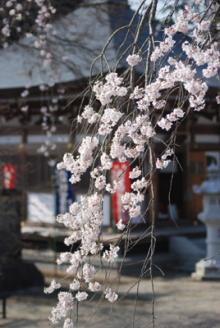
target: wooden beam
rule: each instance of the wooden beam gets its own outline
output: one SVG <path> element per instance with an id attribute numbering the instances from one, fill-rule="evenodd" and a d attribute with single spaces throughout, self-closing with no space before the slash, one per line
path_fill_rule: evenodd
<path id="1" fill-rule="evenodd" d="M 1 127 L 0 132 L 0 136 L 15 135 L 22 135 L 23 131 L 23 127 L 21 125 L 19 126 L 5 126 Z M 44 135 L 43 131 L 41 126 L 33 126 L 27 125 L 26 127 L 26 131 L 27 135 L 34 135 L 39 134 Z M 70 125 L 66 126 L 67 125 L 62 125 L 60 126 L 56 126 L 57 129 L 55 135 L 58 134 L 69 134 L 71 131 L 71 127 Z"/>
<path id="2" fill-rule="evenodd" d="M 197 151 L 220 151 L 220 144 L 216 143 L 199 143 L 195 144 L 191 144 L 190 146 L 190 150 Z"/>
<path id="3" fill-rule="evenodd" d="M 191 132 L 195 134 L 219 134 L 220 136 L 220 127 L 219 123 L 218 125 L 210 125 L 200 124 L 194 125 L 194 123 L 191 127 Z"/>

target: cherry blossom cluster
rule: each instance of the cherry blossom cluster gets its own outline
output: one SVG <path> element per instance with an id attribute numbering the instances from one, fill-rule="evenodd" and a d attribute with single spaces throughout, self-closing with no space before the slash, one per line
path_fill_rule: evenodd
<path id="1" fill-rule="evenodd" d="M 0 11 L 0 18 L 2 18 L 0 25 L 0 46 L 8 47 L 12 41 L 16 41 L 34 48 L 37 51 L 44 68 L 52 63 L 53 56 L 49 48 L 48 42 L 49 36 L 55 33 L 54 27 L 51 23 L 57 9 L 52 5 L 51 1 L 45 0 L 3 0 L 3 1 Z M 61 121 L 62 117 L 57 115 L 56 120 L 54 119 L 54 115 L 58 108 L 57 103 L 53 103 L 52 99 L 52 103 L 47 106 L 48 107 L 45 111 L 46 106 L 41 108 L 42 118 L 42 129 L 45 134 L 45 142 L 40 146 L 38 151 L 46 157 L 49 158 L 56 148 L 56 145 L 53 140 L 53 136 L 56 131 L 55 121 Z M 28 95 L 29 97 L 31 83 L 29 83 L 21 93 L 22 103 L 20 110 L 24 115 L 28 116 L 28 114 L 31 109 L 28 103 Z M 38 89 L 43 92 L 48 89 L 48 85 L 44 84 L 41 84 Z M 55 74 L 52 74 L 51 79 L 55 80 Z M 49 81 L 50 87 L 55 82 Z"/>
<path id="2" fill-rule="evenodd" d="M 58 304 L 52 311 L 51 320 L 55 323 L 64 320 L 64 327 L 71 327 L 70 315 L 75 303 L 87 300 L 91 293 L 102 291 L 109 302 L 115 302 L 118 298 L 118 294 L 109 287 L 105 288 L 96 279 L 96 269 L 90 262 L 91 256 L 98 255 L 110 264 L 116 261 L 120 250 L 118 245 L 110 244 L 106 250 L 100 241 L 103 218 L 103 201 L 105 193 L 114 193 L 121 186 L 121 176 L 114 179 L 108 179 L 114 161 L 135 163 L 129 175 L 131 182 L 130 191 L 124 192 L 120 199 L 122 210 L 128 216 L 128 223 L 120 219 L 117 225 L 118 230 L 124 231 L 131 220 L 142 216 L 142 210 L 146 192 L 151 185 L 149 169 L 145 167 L 146 159 L 151 156 L 151 173 L 160 170 L 166 169 L 170 162 L 175 160 L 175 141 L 172 137 L 175 130 L 190 112 L 204 110 L 208 84 L 207 79 L 216 77 L 220 67 L 220 59 L 217 44 L 211 42 L 208 33 L 211 24 L 212 14 L 209 21 L 193 9 L 187 6 L 174 17 L 174 23 L 164 27 L 164 40 L 158 43 L 149 56 L 150 60 L 146 64 L 146 54 L 139 51 L 131 51 L 126 60 L 128 67 L 125 74 L 120 74 L 114 71 L 107 74 L 94 83 L 91 89 L 91 98 L 83 107 L 77 118 L 79 124 L 85 124 L 93 134 L 85 136 L 74 153 L 65 153 L 62 162 L 58 164 L 58 169 L 66 170 L 71 173 L 70 181 L 74 184 L 79 182 L 84 174 L 89 170 L 91 178 L 89 192 L 86 196 L 82 196 L 80 202 L 75 202 L 69 207 L 69 212 L 58 216 L 57 221 L 65 226 L 70 232 L 69 236 L 65 238 L 65 245 L 70 246 L 80 243 L 76 251 L 61 253 L 58 259 L 58 264 L 67 264 L 66 273 L 74 276 L 68 292 L 58 294 Z M 151 78 L 134 80 L 133 71 L 140 63 L 153 70 L 148 72 Z M 176 56 L 174 50 L 176 43 L 176 36 L 181 35 L 183 40 L 181 54 Z M 163 149 L 160 155 L 156 153 L 150 154 L 149 150 L 156 140 Z M 46 291 L 50 292 L 60 287 L 55 281 Z M 169 100 L 170 95 L 174 97 L 174 101 Z M 218 94 L 216 102 L 220 102 Z M 171 142 L 167 142 L 164 136 Z"/>
<path id="3" fill-rule="evenodd" d="M 127 88 L 123 86 L 122 87 L 123 79 L 119 77 L 117 73 L 110 73 L 106 75 L 105 80 L 104 82 L 98 81 L 100 82 L 96 82 L 93 88 L 93 90 L 97 98 L 103 106 L 111 103 L 113 99 L 113 97 L 121 97 L 126 96 L 127 92 Z"/>
<path id="4" fill-rule="evenodd" d="M 168 131 L 170 130 L 173 124 L 174 123 L 180 119 L 183 118 L 184 114 L 184 111 L 180 108 L 175 108 L 172 112 L 166 115 L 166 117 L 161 118 L 157 123 L 158 126 L 162 129 L 164 129 Z"/>
<path id="5" fill-rule="evenodd" d="M 5 0 L 1 10 L 4 17 L 1 24 L 0 34 L 3 42 L 3 46 L 6 47 L 8 46 L 10 39 L 16 38 L 18 39 L 23 33 L 27 33 L 28 36 L 32 35 L 32 29 L 37 36 L 38 34 L 39 40 L 42 39 L 42 35 L 46 33 L 51 30 L 52 26 L 50 23 L 51 17 L 55 14 L 56 10 L 51 4 L 49 0 L 27 0 L 23 1 L 17 0 Z M 27 28 L 30 23 L 29 29 Z M 33 17 L 29 16 L 33 14 Z M 26 28 L 26 30 L 23 29 Z"/>
<path id="6" fill-rule="evenodd" d="M 87 170 L 92 164 L 93 162 L 94 151 L 95 151 L 99 143 L 99 141 L 97 137 L 92 137 L 86 136 L 83 140 L 78 150 L 78 154 L 76 158 L 70 153 L 66 153 L 63 158 L 63 161 L 58 164 L 58 169 L 65 169 L 71 173 L 72 174 L 70 179 L 71 183 L 75 183 L 80 181 L 81 177 Z"/>
<path id="7" fill-rule="evenodd" d="M 64 327 L 70 319 L 70 315 L 75 303 L 84 301 L 89 297 L 89 293 L 100 292 L 103 288 L 101 284 L 95 280 L 96 268 L 90 263 L 90 256 L 100 254 L 104 246 L 98 242 L 100 236 L 103 216 L 103 200 L 101 195 L 97 193 L 91 194 L 93 195 L 81 197 L 81 203 L 74 202 L 69 208 L 69 212 L 58 216 L 57 221 L 67 227 L 71 232 L 69 236 L 65 238 L 65 244 L 69 246 L 74 244 L 80 240 L 80 247 L 74 252 L 65 252 L 61 253 L 57 261 L 59 265 L 64 264 L 67 266 L 66 271 L 67 274 L 75 277 L 70 284 L 69 288 L 69 292 L 58 292 L 58 303 L 55 308 L 52 309 L 50 320 L 55 324 L 65 319 L 64 323 Z M 110 263 L 114 262 L 118 258 L 119 247 L 111 244 L 109 250 L 105 250 L 102 255 L 103 259 Z M 103 291 L 106 299 L 112 303 L 116 301 L 118 297 L 117 293 L 109 287 L 105 287 Z M 55 289 L 60 289 L 61 285 L 53 280 L 48 288 L 44 289 L 46 293 L 52 293 Z"/>
<path id="8" fill-rule="evenodd" d="M 155 48 L 155 49 L 151 55 L 151 59 L 152 61 L 156 61 L 157 60 L 163 56 L 171 50 L 175 43 L 175 42 L 172 37 L 172 36 L 168 35 L 170 36 L 166 37 L 164 41 L 160 42 L 159 46 Z"/>
<path id="9" fill-rule="evenodd" d="M 171 158 L 174 154 L 174 153 L 173 149 L 167 148 L 164 153 L 161 157 L 162 158 L 157 158 L 156 163 L 156 168 L 159 169 L 164 169 L 170 164 L 171 160 Z"/>

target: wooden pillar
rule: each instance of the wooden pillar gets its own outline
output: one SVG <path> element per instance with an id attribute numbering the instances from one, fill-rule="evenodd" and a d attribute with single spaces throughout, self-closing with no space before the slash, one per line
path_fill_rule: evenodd
<path id="1" fill-rule="evenodd" d="M 21 192 L 22 196 L 21 213 L 21 220 L 23 221 L 27 219 L 27 169 L 28 171 L 27 162 L 27 141 L 28 131 L 26 126 L 24 126 L 22 130 L 22 142 L 20 148 L 20 164 L 21 184 Z"/>
<path id="2" fill-rule="evenodd" d="M 7 312 L 6 309 L 7 311 L 6 305 L 7 307 L 7 299 L 4 297 L 2 300 L 2 319 L 6 319 L 7 317 Z"/>

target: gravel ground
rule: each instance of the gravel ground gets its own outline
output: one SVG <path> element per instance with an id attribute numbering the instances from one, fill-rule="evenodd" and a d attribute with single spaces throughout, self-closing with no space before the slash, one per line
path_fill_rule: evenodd
<path id="1" fill-rule="evenodd" d="M 190 277 L 155 278 L 155 290 L 156 294 L 155 307 L 155 328 L 220 328 L 220 282 L 204 282 L 192 281 Z M 143 280 L 139 286 L 139 297 L 136 303 L 136 286 L 128 292 L 129 287 L 137 281 L 133 278 L 123 278 L 120 292 L 120 301 L 111 306 L 106 302 L 102 300 L 95 300 L 87 302 L 81 305 L 79 309 L 79 322 L 76 328 L 82 328 L 89 327 L 94 328 L 152 328 L 152 301 L 151 284 L 149 280 Z M 42 296 L 38 294 L 23 295 L 12 297 L 8 300 L 8 319 L 4 320 L 0 320 L 0 326 L 11 328 L 48 328 L 50 325 L 47 319 L 51 308 L 55 303 L 55 298 Z"/>

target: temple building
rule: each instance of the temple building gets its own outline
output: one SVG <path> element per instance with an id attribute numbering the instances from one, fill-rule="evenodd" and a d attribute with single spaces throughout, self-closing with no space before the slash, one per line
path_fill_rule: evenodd
<path id="1" fill-rule="evenodd" d="M 21 220 L 23 224 L 23 231 L 27 232 L 29 226 L 51 226 L 56 225 L 55 217 L 64 203 L 78 198 L 88 189 L 89 173 L 82 181 L 78 186 L 71 189 L 68 185 L 68 176 L 58 177 L 54 166 L 62 157 L 63 153 L 73 151 L 82 137 L 82 133 L 76 131 L 74 124 L 82 99 L 86 99 L 86 89 L 90 80 L 102 71 L 107 72 L 107 65 L 97 58 L 91 71 L 91 63 L 100 53 L 111 32 L 120 24 L 129 20 L 132 14 L 131 10 L 122 6 L 117 11 L 117 16 L 113 13 L 114 8 L 107 3 L 103 5 L 69 8 L 65 15 L 58 17 L 54 24 L 56 33 L 52 35 L 50 41 L 52 60 L 49 66 L 44 66 L 38 50 L 30 46 L 36 41 L 33 36 L 29 37 L 25 36 L 17 43 L 0 50 L 0 118 L 1 122 L 0 143 L 1 189 L 15 189 L 19 192 L 21 201 Z M 216 103 L 215 98 L 219 88 L 219 83 L 210 80 L 210 89 L 207 95 L 207 108 L 201 112 L 190 114 L 178 132 L 176 141 L 177 147 L 177 157 L 178 161 L 161 171 L 157 172 L 155 179 L 157 206 L 157 224 L 160 229 L 173 228 L 178 227 L 178 232 L 191 233 L 201 232 L 197 218 L 202 206 L 201 196 L 193 193 L 193 185 L 201 183 L 206 177 L 208 166 L 214 163 L 220 170 L 220 124 L 219 107 Z M 118 54 L 119 45 L 123 39 L 123 35 L 119 34 L 111 41 L 106 53 L 109 65 L 114 67 Z M 106 196 L 104 226 L 114 228 L 114 219 L 113 200 Z M 134 225 L 140 226 L 148 223 L 136 218 Z M 126 69 L 126 63 L 121 63 L 119 68 L 120 72 Z M 61 191 L 57 183 L 57 179 L 63 183 L 64 187 Z M 155 140 L 155 148 L 161 149 Z M 166 139 L 166 133 L 161 137 Z M 189 230 L 183 229 L 190 226 Z M 86 16 L 87 20 L 81 19 Z M 64 27 L 68 25 L 68 30 Z"/>

